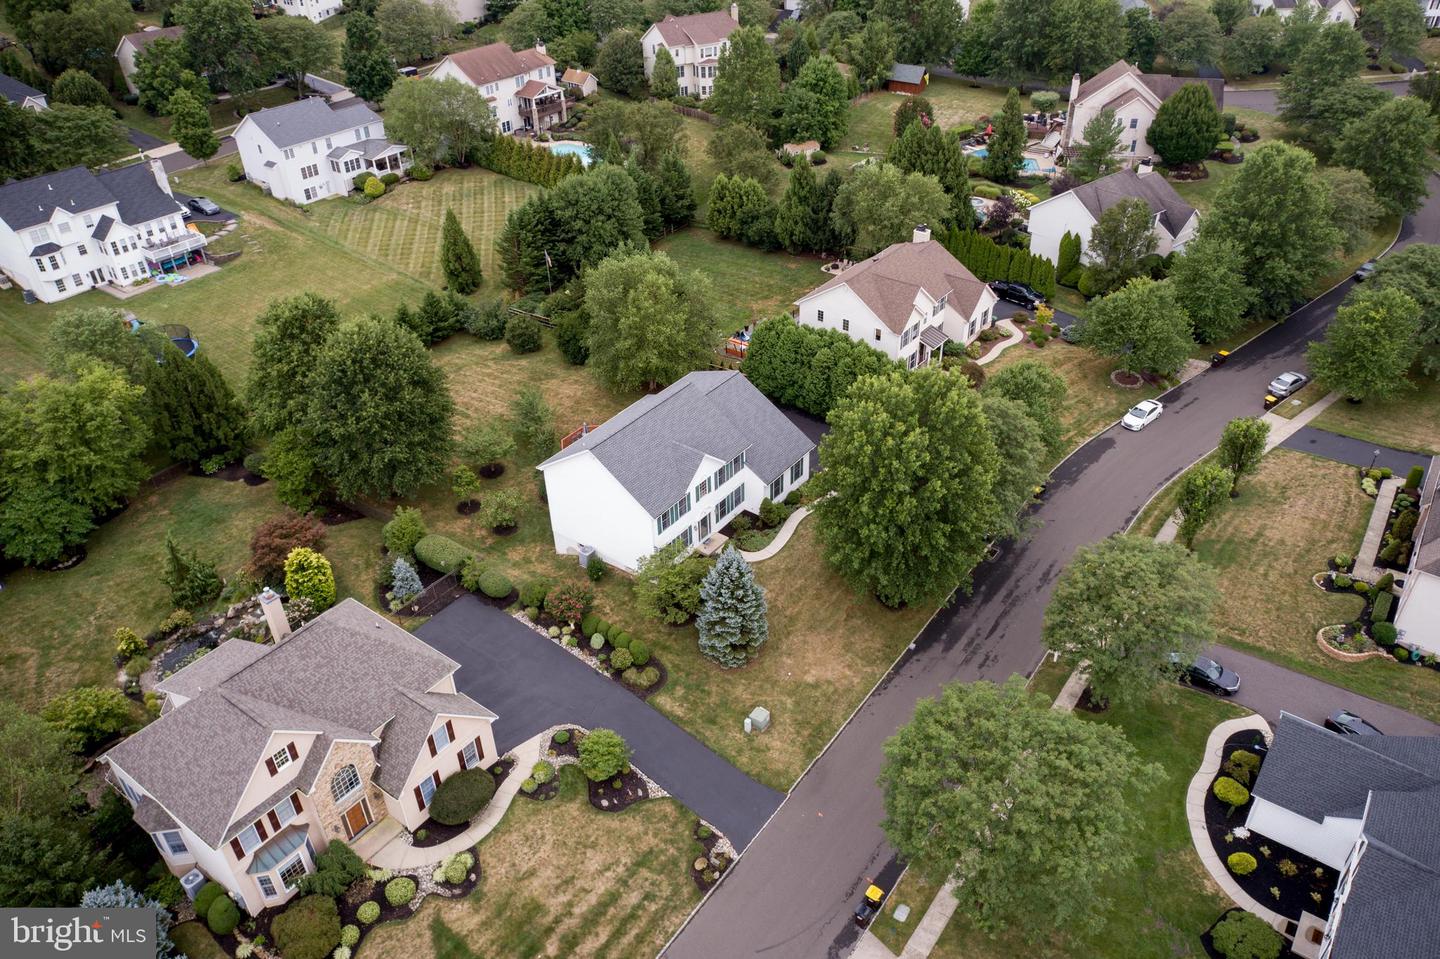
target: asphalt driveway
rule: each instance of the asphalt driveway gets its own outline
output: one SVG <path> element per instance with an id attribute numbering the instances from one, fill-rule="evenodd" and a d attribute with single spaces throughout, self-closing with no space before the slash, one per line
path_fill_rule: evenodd
<path id="1" fill-rule="evenodd" d="M 1284 448 L 1307 453 L 1322 458 L 1363 468 L 1390 468 L 1395 474 L 1403 476 L 1413 465 L 1428 469 L 1430 456 L 1378 445 L 1313 427 L 1307 425 L 1280 444 Z"/>
<path id="2" fill-rule="evenodd" d="M 633 748 L 633 763 L 694 812 L 715 826 L 740 850 L 751 841 L 784 797 L 779 792 L 755 782 L 621 685 L 601 675 L 555 643 L 543 637 L 500 610 L 467 595 L 416 630 L 419 637 L 462 665 L 456 676 L 457 688 L 499 715 L 494 727 L 498 749 L 503 753 L 553 725 L 572 723 L 589 728 L 606 727 L 618 731 Z M 741 724 L 742 716 L 714 718 Z"/>

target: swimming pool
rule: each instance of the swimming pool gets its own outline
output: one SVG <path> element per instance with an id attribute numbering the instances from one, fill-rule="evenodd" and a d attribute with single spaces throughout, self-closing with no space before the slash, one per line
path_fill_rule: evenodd
<path id="1" fill-rule="evenodd" d="M 1020 168 L 1028 173 L 1053 173 L 1056 169 L 1054 166 L 1042 168 L 1034 158 L 1028 157 L 1024 157 Z M 980 147 L 968 155 L 982 159 L 988 156 L 988 149 L 984 147 Z"/>
<path id="2" fill-rule="evenodd" d="M 583 165 L 588 167 L 591 163 L 591 148 L 586 144 L 574 142 L 553 142 L 545 145 L 548 150 L 557 155 L 575 155 L 579 157 Z"/>

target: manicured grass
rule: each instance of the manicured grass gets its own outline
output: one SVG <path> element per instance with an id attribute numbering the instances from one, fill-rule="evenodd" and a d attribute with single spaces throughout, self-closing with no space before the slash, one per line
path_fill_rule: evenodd
<path id="1" fill-rule="evenodd" d="M 1003 105 L 1007 90 L 993 87 L 974 87 L 964 81 L 945 77 L 932 76 L 930 84 L 923 96 L 933 104 L 938 122 L 946 129 L 965 124 L 974 124 L 981 115 L 994 115 Z M 904 94 L 881 91 L 867 95 L 850 108 L 848 129 L 839 147 L 847 151 L 883 154 L 894 139 L 893 120 L 895 109 L 909 97 Z M 1029 110 L 1028 99 L 1022 98 L 1022 107 Z"/>
<path id="2" fill-rule="evenodd" d="M 1161 489 L 1142 510 L 1127 531 L 1133 535 L 1152 538 L 1158 534 L 1177 509 L 1179 493 L 1183 479 L 1197 469 L 1216 460 L 1213 452 L 1182 472 Z"/>
<path id="3" fill-rule="evenodd" d="M 499 827 L 481 842 L 477 854 L 483 877 L 473 894 L 461 900 L 428 899 L 414 918 L 378 928 L 363 944 L 359 954 L 367 959 L 469 959 L 473 957 L 587 956 L 599 959 L 654 955 L 700 897 L 687 868 L 700 847 L 690 836 L 695 817 L 674 799 L 649 800 L 618 813 L 602 813 L 589 805 L 579 769 L 568 765 L 560 770 L 561 794 L 546 803 L 517 797 Z"/>
<path id="4" fill-rule="evenodd" d="M 180 952 L 190 959 L 226 959 L 227 954 L 220 947 L 206 927 L 198 921 L 188 921 L 177 925 L 170 929 L 170 937 Z"/>
<path id="5" fill-rule="evenodd" d="M 915 870 L 907 870 L 901 880 L 887 898 L 880 914 L 872 921 L 870 929 L 892 953 L 900 955 L 913 932 L 940 890 L 940 886 L 926 879 Z M 905 922 L 898 922 L 894 917 L 895 909 L 902 904 L 909 904 L 911 911 Z"/>
<path id="6" fill-rule="evenodd" d="M 1119 366 L 1115 360 L 1097 355 L 1086 349 L 1055 338 L 1040 350 L 1025 344 L 1012 347 L 984 369 L 989 376 L 1011 364 L 1025 360 L 1033 360 L 1049 366 L 1067 381 L 1068 393 L 1062 414 L 1066 432 L 1067 452 L 1082 443 L 1102 428 L 1118 419 L 1128 408 L 1141 399 L 1159 394 L 1157 388 L 1145 385 L 1138 389 L 1125 389 L 1115 386 L 1108 377 Z"/>
<path id="7" fill-rule="evenodd" d="M 1351 404 L 1342 400 L 1332 404 L 1312 423 L 1317 427 L 1382 445 L 1435 455 L 1440 452 L 1440 381 L 1417 369 L 1407 378 L 1413 388 L 1393 400 L 1367 400 L 1359 404 Z"/>
<path id="8" fill-rule="evenodd" d="M 0 597 L 0 620 L 17 626 L 0 650 L 0 696 L 32 707 L 73 685 L 108 684 L 115 678 L 113 632 L 122 624 L 145 636 L 174 608 L 162 579 L 164 539 L 171 532 L 179 543 L 215 563 L 224 577 L 248 563 L 250 535 L 261 522 L 281 511 L 270 484 L 250 488 L 245 483 L 187 476 L 160 488 L 141 490 L 124 512 L 92 533 L 86 544 L 87 559 L 72 570 L 48 573 L 25 568 L 7 576 Z M 369 519 L 329 528 L 323 549 L 335 568 L 339 596 L 352 595 L 370 603 L 379 524 Z"/>
<path id="9" fill-rule="evenodd" d="M 121 119 L 126 125 L 166 140 L 172 140 L 170 117 L 153 115 L 137 105 L 129 105 L 117 100 L 112 105 L 121 115 Z M 293 86 L 284 85 L 260 90 L 249 96 L 246 101 L 250 111 L 277 106 L 297 100 Z M 243 118 L 235 113 L 239 102 L 233 98 L 222 100 L 213 100 L 207 106 L 212 126 L 218 131 L 233 127 Z M 224 166 L 230 159 L 222 158 L 211 162 Z"/>
<path id="10" fill-rule="evenodd" d="M 327 200 L 302 210 L 266 196 L 254 185 L 229 183 L 219 165 L 181 173 L 175 181 L 183 191 L 205 194 L 241 216 L 241 226 L 223 240 L 226 248 L 244 250 L 242 257 L 213 274 L 175 288 L 157 288 L 122 303 L 105 293 L 92 291 L 54 305 L 24 305 L 17 290 L 0 292 L 0 336 L 9 348 L 0 351 L 0 386 L 41 369 L 45 332 L 51 319 L 65 310 L 98 306 L 126 308 L 147 322 L 185 324 L 235 387 L 241 385 L 249 365 L 255 318 L 274 299 L 310 291 L 337 299 L 345 315 L 392 311 L 400 301 L 417 302 L 427 286 L 439 286 L 439 237 L 445 209 L 454 208 L 479 253 L 489 281 L 479 297 L 496 296 L 494 240 L 507 214 L 537 188 L 481 170 L 444 171 L 427 183 L 406 183 L 380 200 L 363 205 L 344 199 Z"/>
<path id="11" fill-rule="evenodd" d="M 1108 900 L 1100 906 L 1106 923 L 1096 934 L 1065 933 L 1032 944 L 1013 929 L 993 938 L 978 931 L 957 913 L 931 953 L 932 959 L 1007 959 L 1014 956 L 1057 959 L 1085 956 L 1094 959 L 1179 959 L 1205 956 L 1198 937 L 1230 904 L 1210 884 L 1191 842 L 1184 802 L 1186 789 L 1201 761 L 1209 732 L 1218 723 L 1244 714 L 1239 708 L 1196 692 L 1166 686 L 1147 703 L 1128 708 L 1114 707 L 1101 714 L 1077 712 L 1080 721 L 1110 724 L 1122 730 L 1142 761 L 1161 764 L 1165 775 L 1134 807 L 1140 818 L 1135 825 L 1137 857 L 1133 867 L 1104 890 Z M 1047 663 L 1041 674 L 1053 672 L 1063 683 L 1064 667 Z"/>
<path id="12" fill-rule="evenodd" d="M 820 269 L 821 262 L 817 257 L 788 255 L 782 252 L 767 253 L 736 242 L 721 240 L 708 230 L 691 227 L 661 239 L 654 248 L 666 253 L 685 269 L 697 270 L 709 276 L 714 287 L 713 305 L 727 333 L 759 318 L 774 316 L 790 310 L 795 300 L 829 279 Z"/>
<path id="13" fill-rule="evenodd" d="M 1242 481 L 1240 494 L 1194 542 L 1199 557 L 1218 569 L 1222 596 L 1214 618 L 1222 641 L 1360 693 L 1389 702 L 1431 719 L 1440 719 L 1440 676 L 1429 670 L 1399 666 L 1385 659 L 1343 664 L 1319 651 L 1314 636 L 1322 626 L 1350 621 L 1362 610 L 1360 598 L 1322 592 L 1312 584 L 1310 576 L 1326 568 L 1326 559 L 1339 553 L 1356 554 L 1374 503 L 1360 491 L 1352 467 L 1279 448 L 1266 455 L 1259 473 Z"/>

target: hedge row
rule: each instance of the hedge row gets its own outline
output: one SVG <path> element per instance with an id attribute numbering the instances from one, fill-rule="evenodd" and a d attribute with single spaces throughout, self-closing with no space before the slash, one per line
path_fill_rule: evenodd
<path id="1" fill-rule="evenodd" d="M 742 369 L 753 385 L 773 401 L 794 407 L 823 418 L 859 377 L 904 368 L 865 343 L 856 341 L 838 330 L 802 327 L 787 315 L 759 323 L 751 339 Z"/>
<path id="2" fill-rule="evenodd" d="M 953 228 L 940 238 L 944 247 L 982 281 L 1009 280 L 1026 284 L 1046 298 L 1052 298 L 1055 293 L 1056 279 L 1054 266 L 1047 258 L 1016 248 L 999 244 L 975 231 L 965 231 Z"/>
<path id="3" fill-rule="evenodd" d="M 537 146 L 513 137 L 501 136 L 493 138 L 493 146 L 481 158 L 480 165 L 495 172 L 517 179 L 551 188 L 568 176 L 583 173 L 585 168 L 578 155 L 570 154 L 556 154 L 542 146 Z"/>
<path id="4" fill-rule="evenodd" d="M 458 571 L 464 563 L 472 554 L 470 550 L 451 539 L 439 534 L 429 534 L 421 539 L 415 544 L 414 551 L 416 558 L 430 568 L 443 574 L 448 574 Z"/>

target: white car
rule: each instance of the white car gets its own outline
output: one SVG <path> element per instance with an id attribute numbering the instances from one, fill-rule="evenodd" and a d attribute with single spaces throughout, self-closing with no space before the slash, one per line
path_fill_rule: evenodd
<path id="1" fill-rule="evenodd" d="M 1268 392 L 1278 398 L 1285 398 L 1296 392 L 1308 382 L 1308 377 L 1303 374 L 1291 371 L 1284 373 L 1272 380 L 1268 387 Z"/>
<path id="2" fill-rule="evenodd" d="M 1141 401 L 1126 412 L 1121 421 L 1121 425 L 1127 430 L 1139 431 L 1159 417 L 1165 407 L 1157 400 L 1147 399 Z"/>

